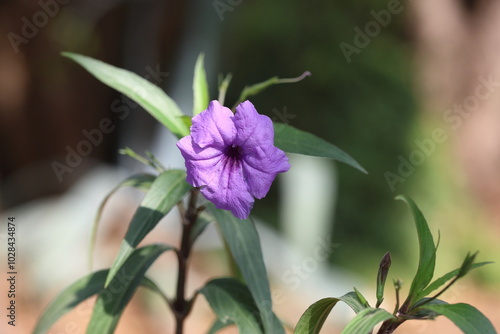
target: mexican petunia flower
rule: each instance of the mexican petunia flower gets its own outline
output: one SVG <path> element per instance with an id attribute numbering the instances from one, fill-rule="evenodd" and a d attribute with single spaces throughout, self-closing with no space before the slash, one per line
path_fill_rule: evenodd
<path id="1" fill-rule="evenodd" d="M 187 182 L 196 187 L 200 187 L 202 194 L 218 208 L 231 211 L 238 219 L 247 219 L 256 198 L 260 199 L 266 196 L 277 174 L 288 171 L 290 167 L 288 159 L 283 151 L 274 146 L 274 131 L 272 122 L 270 118 L 257 112 L 252 103 L 248 101 L 243 102 L 237 106 L 235 114 L 228 108 L 221 105 L 215 100 L 209 104 L 207 110 L 192 118 L 191 134 L 181 139 L 177 144 L 184 158 L 187 171 Z"/>

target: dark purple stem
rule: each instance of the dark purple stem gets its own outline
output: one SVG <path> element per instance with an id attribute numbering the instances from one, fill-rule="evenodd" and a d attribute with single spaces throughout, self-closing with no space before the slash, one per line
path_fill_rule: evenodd
<path id="1" fill-rule="evenodd" d="M 172 304 L 172 308 L 176 321 L 176 334 L 182 334 L 184 322 L 191 310 L 191 302 L 185 299 L 185 289 L 187 277 L 187 267 L 192 244 L 191 233 L 193 227 L 197 219 L 199 212 L 196 206 L 196 200 L 199 190 L 197 189 L 193 189 L 190 196 L 188 208 L 185 212 L 181 212 L 182 218 L 182 230 L 181 247 L 177 250 L 178 264 L 178 275 L 176 293 L 176 297 Z"/>

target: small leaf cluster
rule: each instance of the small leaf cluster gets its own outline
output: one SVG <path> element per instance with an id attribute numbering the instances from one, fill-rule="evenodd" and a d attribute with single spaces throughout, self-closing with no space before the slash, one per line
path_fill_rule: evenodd
<path id="1" fill-rule="evenodd" d="M 392 313 L 380 307 L 384 299 L 384 289 L 391 262 L 390 253 L 386 253 L 380 262 L 376 282 L 376 302 L 375 307 L 370 306 L 365 297 L 356 289 L 339 298 L 325 298 L 311 305 L 301 317 L 295 329 L 295 334 L 318 333 L 335 304 L 340 301 L 345 303 L 357 314 L 344 329 L 341 334 L 373 333 L 374 327 L 380 324 L 377 334 L 389 334 L 394 332 L 400 325 L 409 320 L 422 320 L 433 319 L 441 315 L 447 317 L 465 334 L 495 334 L 496 331 L 490 321 L 476 308 L 468 304 L 462 303 L 451 304 L 437 298 L 453 285 L 456 281 L 464 276 L 471 270 L 482 266 L 491 262 L 474 263 L 477 253 L 467 254 L 460 268 L 454 270 L 432 281 L 434 274 L 437 248 L 425 218 L 413 200 L 405 196 L 396 197 L 409 205 L 416 226 L 419 243 L 419 261 L 417 271 L 412 281 L 407 298 L 400 305 L 400 292 L 402 285 L 401 280 L 394 280 L 394 285 L 396 296 L 396 305 Z"/>

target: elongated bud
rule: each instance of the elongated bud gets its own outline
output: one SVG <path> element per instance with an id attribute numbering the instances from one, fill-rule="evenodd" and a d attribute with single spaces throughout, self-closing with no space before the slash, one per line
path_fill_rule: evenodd
<path id="1" fill-rule="evenodd" d="M 396 292 L 400 290 L 402 287 L 403 282 L 399 279 L 395 280 L 393 280 L 394 287 L 396 291 Z"/>
<path id="2" fill-rule="evenodd" d="M 376 293 L 377 301 L 376 307 L 378 308 L 382 302 L 384 298 L 383 299 L 385 283 L 388 275 L 389 269 L 391 265 L 391 257 L 389 252 L 387 252 L 383 257 L 380 263 L 377 278 L 377 289 Z"/>
<path id="3" fill-rule="evenodd" d="M 472 266 L 476 257 L 478 253 L 477 251 L 476 253 L 472 254 L 468 253 L 461 267 L 460 268 L 459 272 L 456 277 L 457 279 L 462 277 L 466 275 L 472 268 Z"/>

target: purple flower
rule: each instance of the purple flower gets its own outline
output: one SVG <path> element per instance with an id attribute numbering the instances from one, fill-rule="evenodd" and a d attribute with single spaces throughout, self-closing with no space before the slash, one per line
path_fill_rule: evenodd
<path id="1" fill-rule="evenodd" d="M 254 203 L 254 198 L 264 198 L 277 174 L 288 171 L 290 167 L 288 159 L 283 151 L 274 146 L 274 131 L 271 119 L 258 113 L 251 102 L 247 101 L 241 103 L 236 109 L 235 115 L 229 108 L 220 105 L 218 101 L 212 101 L 206 110 L 192 118 L 191 134 L 181 139 L 177 144 L 184 158 L 187 171 L 187 182 L 196 187 L 200 187 L 202 194 L 218 208 L 231 211 L 238 219 L 247 219 Z"/>

